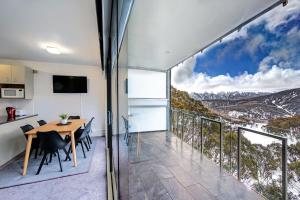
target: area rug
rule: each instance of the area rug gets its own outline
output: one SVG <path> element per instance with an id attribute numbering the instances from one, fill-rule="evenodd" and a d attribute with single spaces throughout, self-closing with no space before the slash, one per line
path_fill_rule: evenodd
<path id="1" fill-rule="evenodd" d="M 82 150 L 80 145 L 76 146 L 77 160 L 77 167 L 73 167 L 73 161 L 64 161 L 65 157 L 65 153 L 62 151 L 60 151 L 60 155 L 62 162 L 63 173 L 62 171 L 61 173 L 57 156 L 52 158 L 52 162 L 47 165 L 44 164 L 39 175 L 36 175 L 39 165 L 43 156 L 38 156 L 38 158 L 34 160 L 34 155 L 32 154 L 29 162 L 26 176 L 22 176 L 22 171 L 24 155 L 20 156 L 20 158 L 13 161 L 4 167 L 0 169 L 0 189 L 10 187 L 27 184 L 59 178 L 74 175 L 80 174 L 88 172 L 90 167 L 94 151 L 95 151 L 95 145 L 94 142 L 91 146 L 91 150 L 87 152 L 85 148 L 86 158 L 84 158 Z M 73 154 L 70 154 L 71 159 Z"/>

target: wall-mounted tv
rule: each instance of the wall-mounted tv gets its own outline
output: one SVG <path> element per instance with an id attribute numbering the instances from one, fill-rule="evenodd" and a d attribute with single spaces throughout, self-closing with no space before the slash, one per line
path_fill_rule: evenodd
<path id="1" fill-rule="evenodd" d="M 87 93 L 87 77 L 81 76 L 69 76 L 53 75 L 53 92 L 56 93 Z"/>

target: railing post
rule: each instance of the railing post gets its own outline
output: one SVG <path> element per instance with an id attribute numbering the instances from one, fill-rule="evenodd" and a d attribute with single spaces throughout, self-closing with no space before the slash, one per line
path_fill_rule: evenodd
<path id="1" fill-rule="evenodd" d="M 203 153 L 203 119 L 201 116 L 200 121 L 201 121 L 200 125 L 201 123 L 200 134 L 200 151 L 202 155 Z"/>
<path id="2" fill-rule="evenodd" d="M 194 141 L 195 127 L 195 116 L 193 116 L 192 124 L 193 122 L 192 129 L 192 149 L 194 146 Z"/>
<path id="3" fill-rule="evenodd" d="M 182 111 L 182 115 L 181 119 L 182 117 L 181 122 L 182 120 L 181 127 L 181 142 L 183 142 L 183 136 L 184 122 L 184 114 Z"/>
<path id="4" fill-rule="evenodd" d="M 222 156 L 223 142 L 222 129 L 222 125 L 220 121 L 219 126 L 220 130 L 219 128 L 220 134 L 219 138 L 220 140 L 220 171 L 222 168 L 222 164 L 223 156 Z"/>
<path id="5" fill-rule="evenodd" d="M 287 198 L 287 140 L 285 137 L 282 141 L 282 192 L 283 198 L 281 199 L 286 200 Z"/>
<path id="6" fill-rule="evenodd" d="M 241 177 L 240 176 L 240 161 L 241 163 L 240 159 L 241 160 L 240 150 L 241 146 L 240 148 L 241 142 L 241 130 L 239 126 L 238 128 L 238 139 L 237 143 L 238 141 L 237 150 L 237 173 L 238 179 L 239 181 Z"/>
<path id="7" fill-rule="evenodd" d="M 230 167 L 230 172 L 232 172 L 232 132 L 230 129 L 230 136 L 229 134 L 230 138 L 230 145 L 229 143 L 230 147 L 229 159 Z"/>
<path id="8" fill-rule="evenodd" d="M 178 137 L 178 134 L 179 130 L 178 132 L 179 126 L 179 121 L 178 123 L 179 113 L 181 112 L 177 111 L 176 114 L 177 112 L 176 117 L 176 133 Z"/>

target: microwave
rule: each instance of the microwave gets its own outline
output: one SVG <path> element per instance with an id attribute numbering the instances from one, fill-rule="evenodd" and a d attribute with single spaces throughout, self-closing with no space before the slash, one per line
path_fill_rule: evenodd
<path id="1" fill-rule="evenodd" d="M 25 93 L 24 88 L 1 88 L 1 98 L 14 98 L 18 99 L 25 98 Z"/>

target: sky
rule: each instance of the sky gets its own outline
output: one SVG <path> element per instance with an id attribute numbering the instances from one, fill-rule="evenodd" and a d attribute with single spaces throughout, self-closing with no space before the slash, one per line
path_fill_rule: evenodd
<path id="1" fill-rule="evenodd" d="M 300 88 L 300 0 L 290 0 L 286 7 L 279 6 L 255 20 L 238 31 L 233 33 L 214 45 L 192 57 L 172 69 L 172 85 L 178 89 L 190 92 L 211 92 L 213 93 L 235 91 L 256 92 L 275 92 L 293 88 Z"/>

